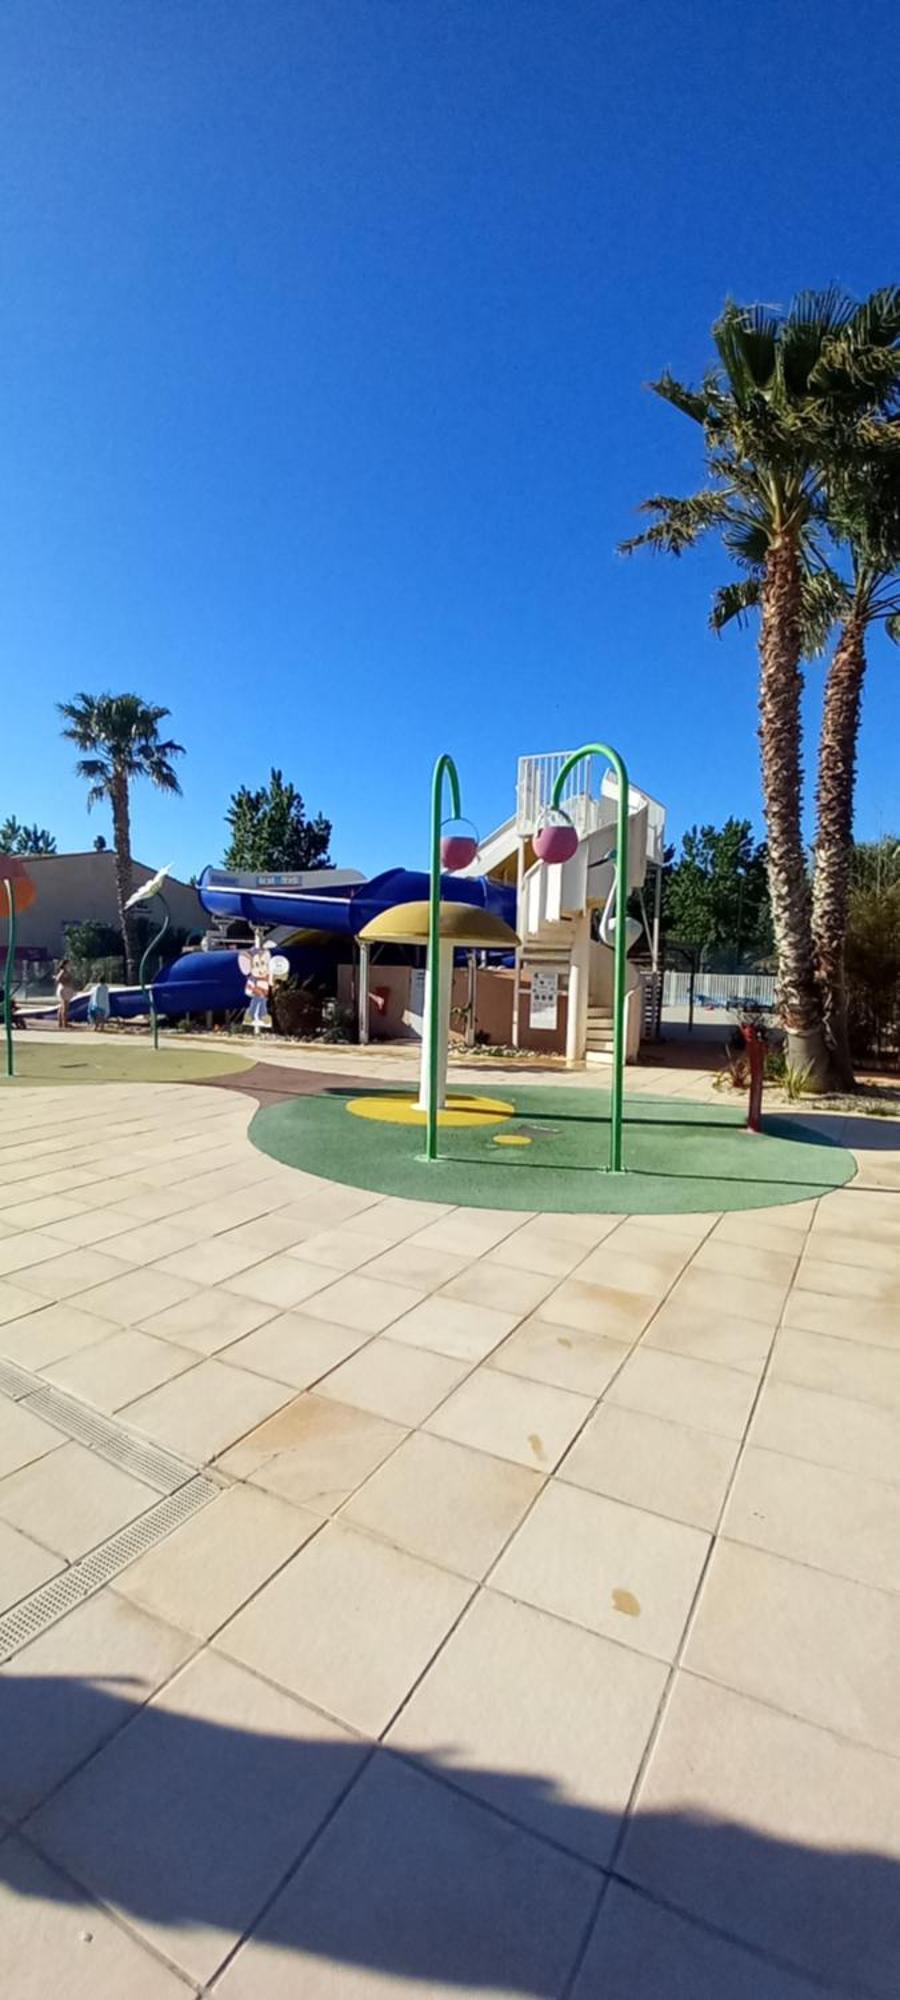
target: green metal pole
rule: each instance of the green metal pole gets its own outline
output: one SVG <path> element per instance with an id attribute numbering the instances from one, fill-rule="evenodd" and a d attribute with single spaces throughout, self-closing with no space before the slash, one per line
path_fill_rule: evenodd
<path id="1" fill-rule="evenodd" d="M 449 780 L 452 816 L 460 817 L 460 786 L 455 764 L 450 754 L 444 753 L 435 762 L 432 776 L 429 854 L 429 916 L 427 957 L 429 1046 L 428 1055 L 428 1099 L 426 1113 L 426 1142 L 425 1159 L 430 1162 L 437 1158 L 438 1136 L 438 1106 L 440 994 L 440 837 L 443 782 L 445 774 Z"/>
<path id="2" fill-rule="evenodd" d="M 5 1012 L 6 1074 L 8 1078 L 14 1077 L 15 1072 L 12 1021 L 12 996 L 14 977 L 16 942 L 16 911 L 15 896 L 12 883 L 7 877 L 5 882 L 9 927 L 8 943 L 4 982 Z"/>
<path id="3" fill-rule="evenodd" d="M 627 939 L 626 928 L 628 857 L 629 782 L 625 765 L 618 752 L 604 743 L 594 742 L 582 746 L 566 760 L 555 780 L 551 804 L 558 808 L 566 778 L 582 759 L 590 755 L 604 756 L 616 773 L 618 785 L 617 822 L 613 1016 L 614 1030 L 609 1167 L 612 1172 L 623 1172 L 623 1139 Z"/>
<path id="4" fill-rule="evenodd" d="M 167 903 L 161 891 L 157 890 L 156 894 L 163 908 L 163 923 L 158 933 L 150 940 L 141 958 L 139 969 L 139 985 L 147 996 L 151 1025 L 154 1049 L 158 1049 L 158 1016 L 153 1002 L 152 989 L 147 986 L 145 979 L 145 968 L 151 955 L 161 941 L 169 927 L 170 915 Z"/>

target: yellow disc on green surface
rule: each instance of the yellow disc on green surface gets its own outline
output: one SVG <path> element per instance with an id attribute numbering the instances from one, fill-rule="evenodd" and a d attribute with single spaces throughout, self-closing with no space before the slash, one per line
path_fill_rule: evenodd
<path id="1" fill-rule="evenodd" d="M 387 1096 L 367 1096 L 350 1099 L 345 1108 L 354 1116 L 377 1122 L 415 1126 L 425 1126 L 426 1114 L 413 1095 L 393 1094 Z M 438 1111 L 438 1127 L 478 1126 L 502 1120 L 514 1114 L 514 1105 L 507 1101 L 472 1095 L 453 1094 L 449 1096 L 445 1107 Z"/>
<path id="2" fill-rule="evenodd" d="M 496 1134 L 493 1140 L 494 1145 L 510 1147 L 527 1147 L 533 1142 L 526 1134 L 513 1134 Z"/>

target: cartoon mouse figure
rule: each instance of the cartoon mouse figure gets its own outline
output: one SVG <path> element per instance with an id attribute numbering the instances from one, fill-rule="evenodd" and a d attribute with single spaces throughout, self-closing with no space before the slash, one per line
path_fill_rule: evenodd
<path id="1" fill-rule="evenodd" d="M 240 952 L 239 957 L 240 970 L 245 974 L 245 992 L 248 998 L 247 1017 L 256 1032 L 269 1023 L 267 1002 L 271 988 L 271 976 L 270 955 L 267 949 L 259 948 L 249 952 Z"/>

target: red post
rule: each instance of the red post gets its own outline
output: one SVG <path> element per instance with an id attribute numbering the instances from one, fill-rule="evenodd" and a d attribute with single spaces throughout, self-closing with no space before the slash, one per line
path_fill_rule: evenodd
<path id="1" fill-rule="evenodd" d="M 748 1050 L 750 1073 L 750 1079 L 747 1129 L 754 1133 L 760 1133 L 766 1043 L 754 1025 L 743 1023 L 740 1030 Z"/>

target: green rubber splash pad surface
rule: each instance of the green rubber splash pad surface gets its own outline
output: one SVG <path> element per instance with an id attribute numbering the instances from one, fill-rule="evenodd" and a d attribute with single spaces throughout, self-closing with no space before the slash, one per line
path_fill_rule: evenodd
<path id="1" fill-rule="evenodd" d="M 428 1164 L 421 1158 L 424 1130 L 349 1115 L 350 1096 L 342 1090 L 295 1098 L 257 1111 L 249 1132 L 258 1149 L 283 1163 L 330 1180 L 384 1194 L 457 1205 L 567 1213 L 677 1213 L 727 1211 L 785 1204 L 817 1196 L 848 1182 L 857 1170 L 853 1156 L 810 1124 L 782 1115 L 765 1118 L 761 1136 L 746 1132 L 742 1108 L 639 1098 L 627 1101 L 624 1135 L 625 1174 L 601 1172 L 609 1156 L 609 1091 L 517 1086 L 499 1093 L 514 1105 L 513 1115 L 469 1127 L 440 1130 L 440 1159 Z M 352 1093 L 353 1099 L 409 1094 L 384 1090 Z"/>

